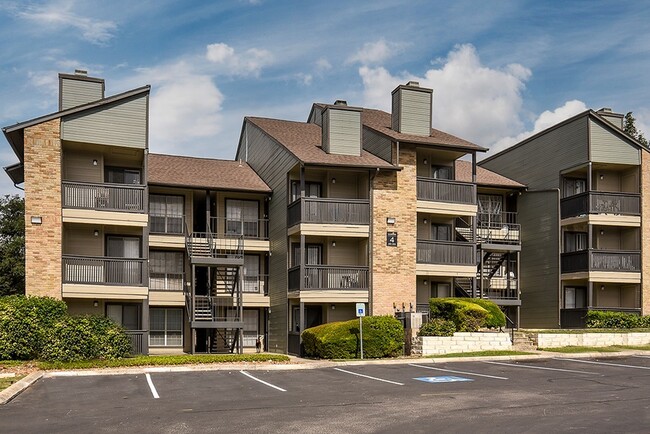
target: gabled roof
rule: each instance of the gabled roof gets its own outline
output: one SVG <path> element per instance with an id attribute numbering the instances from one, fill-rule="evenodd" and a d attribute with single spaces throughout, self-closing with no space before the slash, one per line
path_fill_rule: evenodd
<path id="1" fill-rule="evenodd" d="M 159 154 L 148 154 L 148 169 L 147 180 L 148 184 L 180 187 L 208 189 L 270 193 L 271 189 L 255 172 L 247 163 L 238 161 Z"/>
<path id="2" fill-rule="evenodd" d="M 480 186 L 508 188 L 515 189 L 523 189 L 527 187 L 523 184 L 482 167 L 477 166 L 476 180 L 476 184 Z M 472 182 L 472 166 L 471 162 L 462 160 L 456 160 L 455 165 L 455 176 L 457 180 L 467 182 Z"/>
<path id="3" fill-rule="evenodd" d="M 310 123 L 254 117 L 246 117 L 245 120 L 252 123 L 285 148 L 299 160 L 305 164 L 313 165 L 342 166 L 365 168 L 398 169 L 396 167 L 382 159 L 362 149 L 360 156 L 329 154 L 322 149 L 322 131 L 320 126 Z"/>
<path id="4" fill-rule="evenodd" d="M 438 146 L 470 151 L 487 151 L 487 148 L 482 147 L 468 141 L 442 131 L 431 128 L 431 136 L 424 136 L 400 133 L 391 128 L 391 114 L 380 110 L 364 108 L 362 114 L 362 122 L 364 126 L 395 141 L 406 142 L 421 145 Z"/>

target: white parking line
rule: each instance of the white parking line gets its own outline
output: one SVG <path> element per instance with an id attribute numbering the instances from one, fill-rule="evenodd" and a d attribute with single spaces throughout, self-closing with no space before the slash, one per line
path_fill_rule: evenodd
<path id="1" fill-rule="evenodd" d="M 445 372 L 455 373 L 476 376 L 490 378 L 504 380 L 508 380 L 508 378 L 506 377 L 495 376 L 464 371 L 451 370 L 451 369 L 436 368 L 428 366 L 413 364 L 409 364 L 409 366 L 417 367 L 427 369 L 435 370 Z"/>
<path id="2" fill-rule="evenodd" d="M 154 399 L 159 399 L 159 396 L 156 389 L 154 385 L 151 377 L 149 373 L 146 373 L 145 375 L 152 394 Z"/>
<path id="3" fill-rule="evenodd" d="M 564 358 L 560 359 L 554 359 L 557 360 L 563 360 L 576 362 L 580 363 L 584 363 L 600 365 L 629 368 L 638 369 L 650 370 L 650 367 L 638 366 L 613 363 L 600 362 L 584 360 L 575 359 L 567 358 Z"/>
<path id="4" fill-rule="evenodd" d="M 485 361 L 481 362 L 490 364 L 501 365 L 511 367 L 526 368 L 531 369 L 546 370 L 563 372 L 572 373 L 589 374 L 594 375 L 598 375 L 598 373 L 585 371 L 572 370 L 556 368 L 544 367 L 531 365 L 517 364 L 499 362 L 489 361 Z M 559 360 L 566 360 L 564 359 L 556 359 Z"/>
<path id="5" fill-rule="evenodd" d="M 379 378 L 353 372 L 338 368 L 334 368 L 334 370 L 366 378 L 388 383 L 402 386 L 405 384 L 403 383 L 397 382 L 389 380 Z"/>
<path id="6" fill-rule="evenodd" d="M 253 376 L 245 371 L 241 370 L 240 373 L 256 381 L 266 385 L 277 390 L 284 392 L 286 392 L 286 390 L 284 389 L 267 382 Z"/>

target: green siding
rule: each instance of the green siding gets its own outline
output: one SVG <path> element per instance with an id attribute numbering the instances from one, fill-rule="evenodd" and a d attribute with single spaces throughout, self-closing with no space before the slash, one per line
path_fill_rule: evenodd
<path id="1" fill-rule="evenodd" d="M 533 191 L 524 193 L 518 200 L 518 217 L 521 225 L 522 243 L 520 271 L 521 299 L 521 326 L 525 328 L 559 328 L 559 278 L 560 268 L 559 189 L 549 191 Z"/>
<path id="2" fill-rule="evenodd" d="M 478 163 L 483 167 L 527 185 L 530 189 L 537 190 L 560 188 L 560 172 L 565 169 L 577 166 L 588 162 L 588 118 L 585 116 L 552 130 L 521 145 L 516 146 L 492 159 Z"/>
<path id="3" fill-rule="evenodd" d="M 604 127 L 599 123 L 590 119 L 590 137 L 592 161 L 595 162 L 640 165 L 640 149 L 621 138 L 609 129 Z"/>
<path id="4" fill-rule="evenodd" d="M 99 100 L 103 98 L 103 83 L 94 81 L 79 80 L 67 78 L 61 78 L 61 110 L 64 110 L 91 102 Z"/>
<path id="5" fill-rule="evenodd" d="M 361 145 L 361 114 L 359 111 L 347 110 L 341 110 L 334 108 L 328 108 L 323 115 L 323 142 L 322 146 L 325 151 L 332 154 L 349 155 L 359 156 Z"/>
<path id="6" fill-rule="evenodd" d="M 431 115 L 432 93 L 407 89 L 402 89 L 396 93 L 401 94 L 401 102 L 399 106 L 399 130 L 401 133 L 428 136 L 431 134 Z"/>
<path id="7" fill-rule="evenodd" d="M 363 149 L 390 163 L 392 163 L 392 144 L 391 140 L 367 128 L 364 128 L 363 133 Z"/>
<path id="8" fill-rule="evenodd" d="M 144 149 L 147 145 L 148 109 L 148 95 L 139 95 L 128 99 L 81 113 L 68 116 L 63 118 L 61 128 L 61 139 L 69 141 Z"/>
<path id="9" fill-rule="evenodd" d="M 271 311 L 269 321 L 269 351 L 287 353 L 288 315 L 287 280 L 288 251 L 286 222 L 287 218 L 287 174 L 298 162 L 291 154 L 265 134 L 256 126 L 247 121 L 240 145 L 237 159 L 245 159 L 246 153 L 246 142 L 248 146 L 248 163 L 273 191 L 273 195 L 269 204 L 269 234 L 271 253 L 269 260 L 269 266 L 272 271 L 269 276 L 269 292 Z"/>

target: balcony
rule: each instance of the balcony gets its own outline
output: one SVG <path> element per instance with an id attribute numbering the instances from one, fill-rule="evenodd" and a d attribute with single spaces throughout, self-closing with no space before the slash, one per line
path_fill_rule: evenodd
<path id="1" fill-rule="evenodd" d="M 561 219 L 589 214 L 608 214 L 638 216 L 640 215 L 640 195 L 636 193 L 602 192 L 591 191 L 560 199 Z"/>
<path id="2" fill-rule="evenodd" d="M 62 259 L 63 265 L 63 274 L 62 279 L 64 284 L 106 285 L 127 286 L 144 286 L 147 281 L 147 265 L 145 259 L 137 258 L 88 257 L 84 256 L 63 255 Z"/>
<path id="3" fill-rule="evenodd" d="M 136 213 L 144 213 L 146 204 L 145 197 L 145 186 L 139 185 L 96 183 L 89 183 L 62 181 L 62 188 L 63 208 Z"/>
<path id="4" fill-rule="evenodd" d="M 473 243 L 465 242 L 426 240 L 417 240 L 417 251 L 416 262 L 422 264 L 458 265 L 467 266 L 476 266 L 475 253 L 475 246 Z"/>
<path id="5" fill-rule="evenodd" d="M 288 286 L 289 290 L 368 290 L 369 286 L 369 267 L 365 266 L 339 266 L 317 265 L 305 265 L 304 285 L 300 286 L 300 266 L 296 266 L 290 269 L 288 273 Z"/>
<path id="6" fill-rule="evenodd" d="M 517 212 L 504 212 L 499 214 L 487 213 L 479 213 L 477 216 L 477 237 L 480 242 L 491 244 L 519 244 L 521 241 L 521 235 L 520 224 L 517 223 Z"/>
<path id="7" fill-rule="evenodd" d="M 476 185 L 471 183 L 449 180 L 436 179 L 424 177 L 417 177 L 417 199 L 427 201 L 453 203 L 471 205 L 476 205 L 477 201 Z"/>
<path id="8" fill-rule="evenodd" d="M 370 208 L 369 201 L 365 199 L 314 198 L 302 198 L 295 201 L 288 206 L 287 221 L 288 227 L 301 223 L 331 224 L 350 225 L 369 225 L 370 221 Z"/>
<path id="9" fill-rule="evenodd" d="M 244 274 L 243 279 L 243 283 L 242 292 L 246 294 L 259 294 L 268 295 L 268 274 L 260 274 L 254 275 Z"/>
<path id="10" fill-rule="evenodd" d="M 131 344 L 131 354 L 134 355 L 141 355 L 139 354 L 148 355 L 148 349 L 149 331 L 141 330 L 125 330 L 125 333 L 129 339 Z"/>
<path id="11" fill-rule="evenodd" d="M 641 253 L 638 251 L 622 251 L 600 250 L 591 249 L 574 252 L 562 253 L 561 258 L 561 273 L 567 273 L 597 271 L 614 272 L 641 272 Z"/>
<path id="12" fill-rule="evenodd" d="M 519 298 L 518 279 L 514 277 L 494 277 L 491 279 L 484 279 L 482 287 L 482 298 L 497 300 L 518 300 Z"/>

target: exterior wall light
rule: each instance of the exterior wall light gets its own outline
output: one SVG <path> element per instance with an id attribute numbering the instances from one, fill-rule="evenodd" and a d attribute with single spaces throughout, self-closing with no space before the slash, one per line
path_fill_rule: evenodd
<path id="1" fill-rule="evenodd" d="M 423 224 L 428 224 L 428 220 L 426 218 L 424 219 L 423 220 Z"/>
<path id="2" fill-rule="evenodd" d="M 428 284 L 428 280 L 423 280 L 423 283 L 426 287 Z"/>
<path id="3" fill-rule="evenodd" d="M 336 178 L 333 177 L 331 180 L 332 185 L 333 184 L 336 184 Z"/>
<path id="4" fill-rule="evenodd" d="M 42 223 L 42 217 L 40 216 L 32 216 L 31 219 L 31 224 L 36 225 L 41 225 Z"/>
<path id="5" fill-rule="evenodd" d="M 336 241 L 332 241 L 332 244 L 331 242 L 332 247 L 336 247 Z"/>
<path id="6" fill-rule="evenodd" d="M 92 166 L 96 166 L 98 165 L 98 161 L 97 159 L 93 159 L 92 164 L 94 165 Z"/>
<path id="7" fill-rule="evenodd" d="M 394 225 L 396 222 L 396 218 L 392 217 L 388 217 L 386 220 L 386 223 L 390 225 Z"/>
<path id="8" fill-rule="evenodd" d="M 93 307 L 96 308 L 99 306 L 99 302 L 96 300 L 94 300 L 93 303 Z"/>
<path id="9" fill-rule="evenodd" d="M 99 236 L 99 232 L 98 230 L 94 230 L 93 233 L 94 237 L 98 237 Z"/>
<path id="10" fill-rule="evenodd" d="M 428 164 L 428 160 L 426 158 L 423 160 L 423 164 L 426 165 Z"/>

